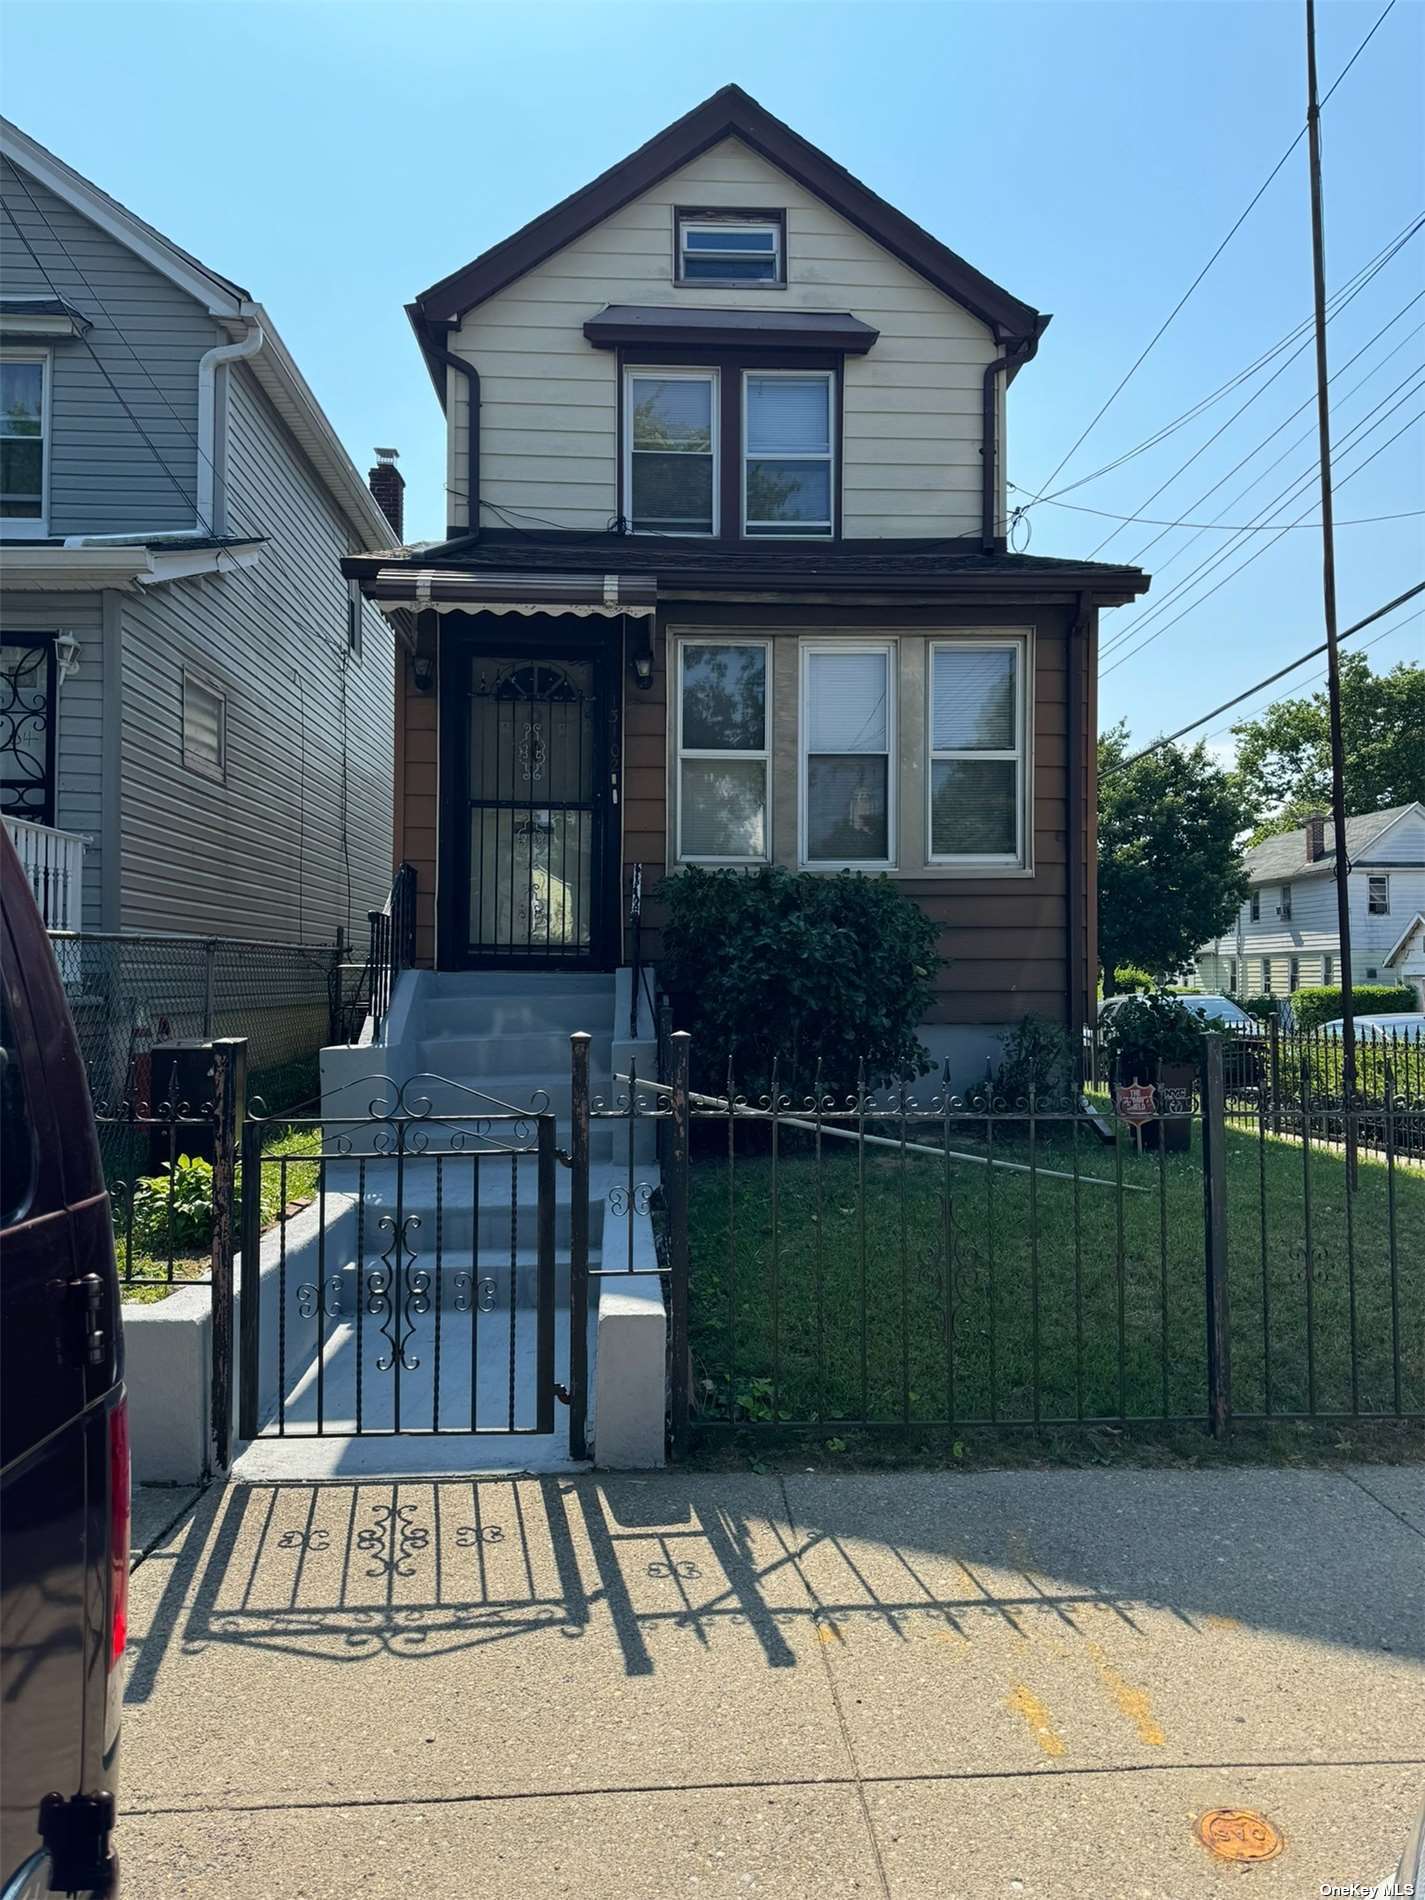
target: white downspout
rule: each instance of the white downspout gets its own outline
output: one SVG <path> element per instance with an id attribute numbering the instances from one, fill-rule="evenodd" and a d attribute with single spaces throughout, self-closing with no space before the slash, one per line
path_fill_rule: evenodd
<path id="1" fill-rule="evenodd" d="M 122 533 L 65 537 L 64 548 L 78 548 L 155 539 L 210 538 L 217 530 L 214 514 L 216 495 L 217 408 L 218 404 L 217 370 L 226 364 L 257 356 L 266 340 L 261 324 L 252 318 L 249 333 L 239 341 L 215 346 L 203 354 L 198 365 L 196 482 L 197 519 L 193 527 L 186 529 L 129 530 Z"/>

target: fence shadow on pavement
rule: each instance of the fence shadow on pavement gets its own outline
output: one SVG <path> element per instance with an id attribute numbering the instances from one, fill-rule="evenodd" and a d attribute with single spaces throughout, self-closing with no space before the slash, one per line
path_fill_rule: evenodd
<path id="1" fill-rule="evenodd" d="M 146 1628 L 138 1617 L 128 1702 L 146 1703 L 166 1665 L 218 1645 L 347 1666 L 386 1658 L 415 1663 L 524 1638 L 593 1643 L 631 1677 L 651 1676 L 691 1639 L 715 1663 L 718 1644 L 750 1635 L 763 1668 L 792 1670 L 861 1629 L 887 1641 L 1022 1642 L 1041 1633 L 1063 1640 L 1117 1627 L 1129 1638 L 1175 1629 L 1180 1640 L 1247 1623 L 1344 1649 L 1388 1644 L 1399 1655 L 1425 1656 L 1425 1641 L 1399 1583 L 1418 1559 L 1418 1529 L 1341 1473 L 1235 1473 L 1227 1516 L 1198 1473 L 1006 1473 L 969 1483 L 924 1474 L 808 1482 L 739 1476 L 562 1477 L 230 1486 L 206 1493 L 188 1526 L 144 1560 L 170 1569 Z M 1378 1560 L 1363 1573 L 1352 1558 L 1362 1523 L 1373 1528 Z M 1300 1590 L 1304 1565 L 1317 1587 Z"/>

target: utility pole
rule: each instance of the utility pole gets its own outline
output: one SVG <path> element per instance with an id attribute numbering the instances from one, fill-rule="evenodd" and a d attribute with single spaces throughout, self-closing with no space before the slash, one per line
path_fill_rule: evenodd
<path id="1" fill-rule="evenodd" d="M 1355 1130 L 1350 1111 L 1356 1094 L 1355 1014 L 1353 1000 L 1348 855 L 1346 849 L 1343 742 L 1335 574 L 1333 501 L 1329 418 L 1322 176 L 1314 0 L 1306 0 L 1309 162 L 1313 258 L 1318 427 L 1319 438 L 1323 589 L 1328 663 L 1328 692 L 1332 778 L 1332 809 L 1335 838 L 1335 875 L 1342 975 L 1343 1087 L 1348 1190 L 1354 1190 L 1357 1176 Z"/>

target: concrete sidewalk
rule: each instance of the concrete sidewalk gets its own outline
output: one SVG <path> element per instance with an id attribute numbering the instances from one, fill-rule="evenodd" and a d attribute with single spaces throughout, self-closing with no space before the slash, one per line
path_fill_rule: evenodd
<path id="1" fill-rule="evenodd" d="M 146 1900 L 324 1900 L 350 1896 L 745 1896 L 1190 1900 L 1249 1884 L 1253 1896 L 1306 1895 L 1390 1872 L 1425 1786 L 1425 1467 L 1232 1471 L 540 1478 L 216 1488 L 135 1570 L 119 1840 L 127 1891 Z M 1192 1825 L 1211 1808 L 1254 1808 L 1286 1839 L 1280 1858 L 1247 1871 L 1210 1860 Z"/>

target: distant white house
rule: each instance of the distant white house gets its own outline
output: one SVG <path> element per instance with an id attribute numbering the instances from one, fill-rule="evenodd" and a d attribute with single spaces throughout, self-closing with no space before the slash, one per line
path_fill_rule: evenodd
<path id="1" fill-rule="evenodd" d="M 1268 838 L 1244 855 L 1251 888 L 1234 928 L 1200 948 L 1195 959 L 1202 987 L 1240 996 L 1269 993 L 1286 995 L 1301 987 L 1342 981 L 1335 881 L 1335 834 L 1330 819 L 1316 815 L 1300 829 Z M 1411 982 L 1425 1010 L 1425 806 L 1418 802 L 1346 819 L 1353 972 L 1354 983 Z"/>

